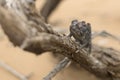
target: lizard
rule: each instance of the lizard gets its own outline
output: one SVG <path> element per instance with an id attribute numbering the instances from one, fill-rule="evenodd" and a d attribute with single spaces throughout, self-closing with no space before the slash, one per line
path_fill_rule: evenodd
<path id="1" fill-rule="evenodd" d="M 72 36 L 74 38 L 77 43 L 80 47 L 80 49 L 81 49 L 85 48 L 83 49 L 87 50 L 88 53 L 91 53 L 91 27 L 90 23 L 87 23 L 84 21 L 79 22 L 78 20 L 74 20 L 71 22 L 70 29 L 70 34 L 67 36 L 71 38 Z"/>

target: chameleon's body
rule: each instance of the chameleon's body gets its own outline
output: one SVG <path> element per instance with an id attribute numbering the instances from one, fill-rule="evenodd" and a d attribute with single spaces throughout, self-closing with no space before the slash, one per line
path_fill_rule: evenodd
<path id="1" fill-rule="evenodd" d="M 86 24 L 84 21 L 80 22 L 76 21 L 78 20 L 74 20 L 71 22 L 70 29 L 70 34 L 67 36 L 72 37 L 73 36 L 76 41 L 80 46 L 81 48 L 80 49 L 84 48 L 89 52 L 87 53 L 91 53 L 91 27 L 89 23 Z"/>

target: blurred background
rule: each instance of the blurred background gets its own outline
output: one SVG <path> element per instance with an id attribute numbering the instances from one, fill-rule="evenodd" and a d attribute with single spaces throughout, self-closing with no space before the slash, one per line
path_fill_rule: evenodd
<path id="1" fill-rule="evenodd" d="M 48 22 L 53 25 L 55 30 L 59 32 L 68 34 L 69 32 L 69 26 L 71 22 L 73 19 L 77 19 L 80 21 L 84 20 L 85 21 L 91 23 L 92 27 L 92 31 L 97 31 L 97 32 L 105 30 L 106 31 L 120 38 L 120 4 L 119 6 L 120 1 L 118 0 L 62 0 L 62 1 L 49 18 Z M 29 80 L 42 80 L 42 78 L 48 74 L 59 61 L 56 57 L 52 55 L 52 53 L 47 52 L 47 53 L 37 56 L 31 53 L 23 51 L 18 47 L 14 47 L 2 30 L 0 26 L 0 60 L 3 61 L 13 68 L 19 72 L 24 75 L 29 75 L 27 74 L 33 73 Z M 91 74 L 79 66 L 70 66 L 60 72 L 53 80 L 98 80 L 95 76 Z M 103 46 L 113 48 L 119 50 L 120 50 L 120 42 L 116 41 L 116 40 L 111 38 L 111 37 L 104 38 L 100 37 L 98 37 L 93 40 L 93 43 L 95 43 L 101 46 Z M 19 80 L 19 79 L 1 67 L 0 68 L 0 79 L 3 80 Z M 44 4 L 46 0 L 37 0 L 36 3 L 36 7 L 38 11 L 39 11 Z"/>

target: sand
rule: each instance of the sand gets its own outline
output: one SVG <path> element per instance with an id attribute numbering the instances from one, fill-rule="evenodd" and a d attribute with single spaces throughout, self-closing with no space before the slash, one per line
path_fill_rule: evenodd
<path id="1" fill-rule="evenodd" d="M 54 25 L 56 23 L 58 23 L 54 26 L 60 26 L 58 27 L 64 28 L 68 30 L 71 20 L 75 19 L 84 20 L 91 23 L 93 32 L 94 31 L 100 31 L 105 30 L 115 35 L 120 37 L 120 14 L 120 4 L 119 6 L 120 1 L 118 0 L 82 0 L 63 0 L 63 1 L 50 17 L 49 22 Z M 24 75 L 28 75 L 31 73 L 33 73 L 29 80 L 42 80 L 43 77 L 48 74 L 49 71 L 52 70 L 55 65 L 59 62 L 52 54 L 48 52 L 38 56 L 34 55 L 34 53 L 27 52 L 22 50 L 18 47 L 14 47 L 2 30 L 0 27 L 0 61 L 3 61 L 10 66 L 20 73 Z M 74 67 L 70 66 L 72 67 L 68 67 L 61 71 L 53 80 L 97 80 L 96 77 L 91 74 L 83 69 L 79 67 Z M 116 40 L 109 38 L 103 38 L 99 37 L 92 41 L 95 43 L 102 46 L 111 47 L 115 49 L 120 50 L 120 42 L 119 44 Z M 1 67 L 0 68 L 0 80 L 19 80 L 19 79 Z M 38 8 L 42 5 L 44 1 L 43 0 L 39 0 L 37 3 L 37 8 Z"/>

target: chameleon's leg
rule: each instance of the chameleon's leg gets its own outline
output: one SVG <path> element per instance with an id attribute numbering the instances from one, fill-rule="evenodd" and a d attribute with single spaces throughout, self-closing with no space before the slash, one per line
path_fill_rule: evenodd
<path id="1" fill-rule="evenodd" d="M 89 55 L 91 52 L 92 47 L 91 43 L 88 43 L 88 48 L 87 48 Z"/>
<path id="2" fill-rule="evenodd" d="M 84 48 L 88 50 L 87 51 L 90 55 L 91 51 L 91 44 L 88 40 L 87 42 L 80 46 L 79 50 L 80 48 L 80 50 Z"/>
<path id="3" fill-rule="evenodd" d="M 84 44 L 80 46 L 80 49 L 82 49 L 89 43 L 88 42 L 84 43 Z"/>

